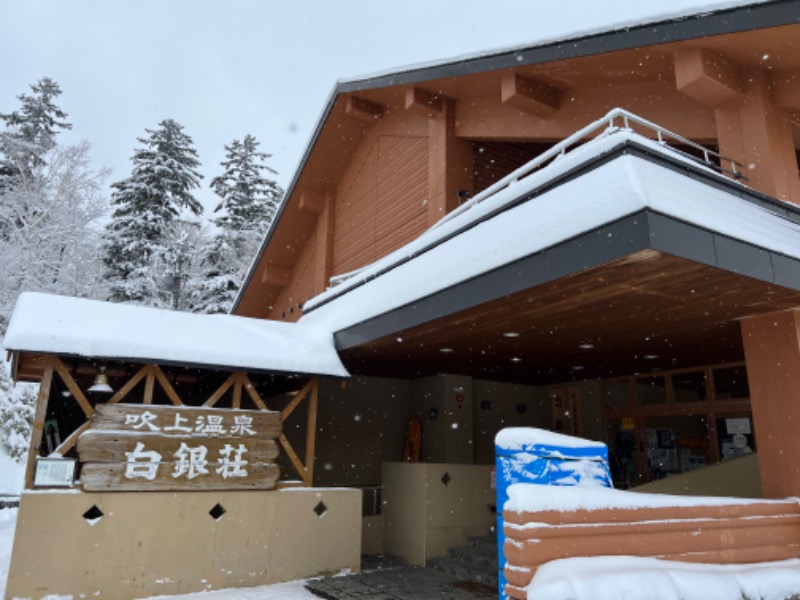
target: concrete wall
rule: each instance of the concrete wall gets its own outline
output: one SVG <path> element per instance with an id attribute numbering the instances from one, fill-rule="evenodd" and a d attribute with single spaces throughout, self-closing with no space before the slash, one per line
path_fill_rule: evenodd
<path id="1" fill-rule="evenodd" d="M 498 431 L 507 427 L 529 427 L 550 428 L 551 408 L 546 388 L 483 380 L 474 380 L 472 386 L 473 394 L 474 460 L 475 464 L 494 465 L 495 455 L 494 439 Z M 487 406 L 486 401 L 492 404 Z"/>
<path id="2" fill-rule="evenodd" d="M 380 483 L 382 463 L 386 461 L 398 461 L 402 458 L 409 415 L 409 400 L 411 383 L 405 380 L 359 377 L 346 381 L 346 387 L 342 387 L 339 382 L 328 380 L 320 382 L 314 484 L 320 486 L 348 486 L 375 485 Z"/>
<path id="3" fill-rule="evenodd" d="M 752 454 L 688 472 L 672 475 L 660 480 L 645 484 L 634 488 L 636 492 L 669 494 L 697 496 L 726 496 L 744 498 L 762 498 L 758 457 L 756 453 Z"/>
<path id="4" fill-rule="evenodd" d="M 54 492 L 27 492 L 22 495 L 5 597 L 42 598 L 51 595 L 83 597 L 127 598 L 203 591 L 223 588 L 254 586 L 359 568 L 361 535 L 361 492 L 353 489 L 319 489 L 298 488 L 263 492 L 196 492 L 174 493 L 156 492 L 89 494 L 76 491 Z M 94 505 L 106 515 L 92 525 L 82 515 Z M 227 511 L 216 521 L 208 512 L 218 503 Z M 313 511 L 322 501 L 327 509 L 320 517 Z"/>
<path id="5" fill-rule="evenodd" d="M 495 515 L 490 508 L 495 502 L 495 492 L 490 487 L 490 470 L 489 466 L 421 463 L 385 463 L 383 471 L 384 548 L 386 554 L 402 557 L 414 565 L 424 565 L 427 559 L 445 554 L 447 549 L 465 544 L 470 536 L 485 535 L 495 523 Z"/>

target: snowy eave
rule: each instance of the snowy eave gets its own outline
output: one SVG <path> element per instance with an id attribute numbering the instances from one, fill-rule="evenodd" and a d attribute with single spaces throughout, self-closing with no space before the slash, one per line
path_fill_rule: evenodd
<path id="1" fill-rule="evenodd" d="M 336 332 L 448 288 L 625 217 L 647 210 L 795 259 L 800 259 L 800 224 L 743 197 L 755 193 L 657 143 L 624 129 L 583 145 L 544 168 L 489 197 L 453 218 L 434 226 L 412 242 L 372 264 L 344 282 L 306 302 L 300 323 L 314 325 Z M 637 155 L 618 152 L 622 147 L 636 145 L 674 165 L 686 164 L 686 169 L 674 169 Z M 578 176 L 568 175 L 588 165 L 592 165 Z M 685 171 L 695 171 L 703 177 L 688 177 Z M 610 161 L 600 160 L 617 152 Z"/>
<path id="2" fill-rule="evenodd" d="M 107 359 L 170 363 L 212 368 L 345 377 L 349 375 L 339 359 L 329 332 L 295 323 L 285 323 L 225 315 L 202 315 L 38 293 L 24 293 L 18 298 L 4 341 L 6 350 Z"/>
<path id="3" fill-rule="evenodd" d="M 704 2 L 693 0 L 672 0 L 640 3 L 635 6 L 629 5 L 623 10 L 615 10 L 610 6 L 599 20 L 596 13 L 591 11 L 572 13 L 569 18 L 557 20 L 543 19 L 537 23 L 526 22 L 523 29 L 510 23 L 506 38 L 518 38 L 517 42 L 476 52 L 400 66 L 357 76 L 340 78 L 337 83 L 344 85 L 429 69 L 473 61 L 513 52 L 520 52 L 555 43 L 565 43 L 585 37 L 663 23 L 678 21 L 694 17 L 701 17 L 726 10 L 767 3 L 771 0 L 715 0 Z"/>

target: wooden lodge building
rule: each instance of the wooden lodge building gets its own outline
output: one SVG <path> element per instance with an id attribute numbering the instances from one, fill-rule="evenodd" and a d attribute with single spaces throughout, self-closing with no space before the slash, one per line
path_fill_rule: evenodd
<path id="1" fill-rule="evenodd" d="M 495 434 L 506 426 L 532 426 L 606 442 L 616 488 L 777 499 L 800 495 L 800 30 L 800 2 L 776 0 L 612 30 L 339 82 L 327 105 L 230 316 L 163 316 L 160 311 L 33 295 L 23 296 L 5 338 L 19 379 L 43 382 L 8 585 L 11 596 L 101 593 L 118 597 L 260 584 L 357 567 L 360 553 L 387 553 L 421 564 L 493 526 L 495 503 L 491 481 Z M 59 459 L 71 459 L 81 484 L 58 483 Z"/>

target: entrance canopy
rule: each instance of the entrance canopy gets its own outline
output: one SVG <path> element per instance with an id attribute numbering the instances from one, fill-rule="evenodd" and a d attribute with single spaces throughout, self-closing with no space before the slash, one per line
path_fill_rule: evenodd
<path id="1" fill-rule="evenodd" d="M 45 354 L 91 358 L 111 361 L 167 364 L 214 369 L 306 375 L 349 376 L 336 354 L 330 332 L 298 324 L 259 320 L 227 315 L 202 315 L 38 293 L 23 293 L 18 300 L 4 340 L 5 349 L 25 354 Z M 37 374 L 25 372 L 26 364 L 18 365 L 18 377 L 25 379 Z"/>
<path id="2" fill-rule="evenodd" d="M 306 303 L 300 323 L 333 331 L 343 360 L 352 372 L 422 377 L 439 371 L 531 383 L 600 377 L 743 359 L 739 318 L 800 306 L 800 212 L 795 206 L 768 198 L 677 152 L 625 129 L 584 144 L 551 164 L 441 222 L 414 241 Z"/>

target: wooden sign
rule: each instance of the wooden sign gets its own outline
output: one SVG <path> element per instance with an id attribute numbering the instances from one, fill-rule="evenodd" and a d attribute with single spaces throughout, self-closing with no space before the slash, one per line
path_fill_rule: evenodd
<path id="1" fill-rule="evenodd" d="M 91 427 L 79 437 L 77 446 L 78 454 L 83 464 L 80 477 L 84 491 L 157 491 L 245 489 L 273 489 L 280 473 L 273 461 L 279 454 L 275 440 L 281 433 L 280 415 L 276 412 L 177 406 L 108 404 L 99 404 L 92 419 Z"/>
<path id="2" fill-rule="evenodd" d="M 269 411 L 221 409 L 199 407 L 147 405 L 130 404 L 97 404 L 90 429 L 140 432 L 144 434 L 157 432 L 165 436 L 223 437 L 231 438 L 256 437 L 276 439 L 281 433 L 280 413 Z"/>

